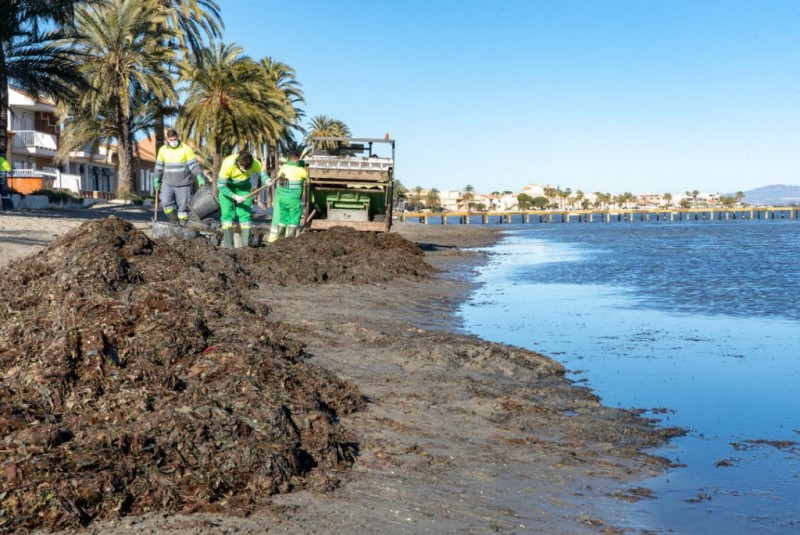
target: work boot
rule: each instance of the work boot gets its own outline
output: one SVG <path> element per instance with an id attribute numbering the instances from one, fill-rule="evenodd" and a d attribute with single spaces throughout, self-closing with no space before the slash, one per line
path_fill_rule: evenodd
<path id="1" fill-rule="evenodd" d="M 178 216 L 176 212 L 175 211 L 171 211 L 169 212 L 165 212 L 166 215 L 170 223 L 177 224 L 175 225 L 179 224 Z"/>
<path id="2" fill-rule="evenodd" d="M 188 218 L 180 218 L 179 216 L 178 221 L 178 225 L 181 227 L 186 227 L 188 222 Z"/>
<path id="3" fill-rule="evenodd" d="M 233 232 L 233 228 L 223 229 L 223 248 L 230 249 L 234 249 Z"/>
<path id="4" fill-rule="evenodd" d="M 245 248 L 250 246 L 250 235 L 251 231 L 248 227 L 247 229 L 241 229 L 240 231 L 241 247 Z"/>
<path id="5" fill-rule="evenodd" d="M 296 237 L 298 229 L 298 226 L 294 225 L 290 225 L 286 227 L 286 236 L 287 238 L 291 238 Z"/>

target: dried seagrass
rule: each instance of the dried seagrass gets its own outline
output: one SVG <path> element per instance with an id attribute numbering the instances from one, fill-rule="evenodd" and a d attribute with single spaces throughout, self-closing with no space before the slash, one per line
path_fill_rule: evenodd
<path id="1" fill-rule="evenodd" d="M 283 337 L 281 324 L 267 321 L 268 308 L 248 299 L 247 292 L 257 281 L 242 254 L 224 254 L 200 239 L 189 242 L 154 242 L 120 218 L 110 218 L 83 224 L 37 254 L 10 264 L 0 297 L 0 533 L 86 525 L 95 519 L 153 511 L 176 512 L 221 510 L 243 515 L 274 493 L 307 486 L 326 488 L 336 484 L 338 472 L 352 464 L 355 446 L 352 438 L 338 425 L 336 416 L 361 408 L 364 400 L 354 385 L 306 362 L 302 344 Z"/>
<path id="2" fill-rule="evenodd" d="M 262 282 L 284 285 L 335 282 L 375 283 L 387 281 L 402 277 L 425 277 L 434 270 L 424 259 L 423 252 L 413 243 L 394 233 L 375 233 L 359 232 L 348 227 L 334 227 L 324 232 L 305 233 L 295 238 L 277 241 L 271 246 L 243 251 L 239 258 L 243 265 Z"/>

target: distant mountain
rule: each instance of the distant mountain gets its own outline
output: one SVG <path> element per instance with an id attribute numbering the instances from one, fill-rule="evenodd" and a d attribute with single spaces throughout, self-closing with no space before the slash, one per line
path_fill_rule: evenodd
<path id="1" fill-rule="evenodd" d="M 767 204 L 775 206 L 795 205 L 800 204 L 800 186 L 794 185 L 770 185 L 747 191 L 744 191 L 745 197 L 743 201 L 748 204 L 754 205 Z M 735 193 L 729 193 L 728 196 L 735 196 Z"/>

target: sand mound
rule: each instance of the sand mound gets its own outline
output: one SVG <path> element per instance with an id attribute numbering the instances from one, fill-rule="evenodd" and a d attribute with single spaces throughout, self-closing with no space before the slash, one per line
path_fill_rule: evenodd
<path id="1" fill-rule="evenodd" d="M 307 486 L 328 487 L 336 483 L 336 472 L 351 465 L 356 445 L 336 422 L 336 416 L 358 409 L 364 403 L 357 387 L 305 362 L 302 346 L 283 337 L 281 324 L 268 322 L 268 309 L 249 300 L 244 291 L 255 286 L 256 279 L 239 257 L 216 250 L 204 241 L 156 243 L 119 218 L 85 223 L 36 255 L 10 264 L 0 295 L 0 522 L 0 532 L 85 525 L 94 519 L 150 511 L 223 510 L 243 514 L 274 493 Z"/>

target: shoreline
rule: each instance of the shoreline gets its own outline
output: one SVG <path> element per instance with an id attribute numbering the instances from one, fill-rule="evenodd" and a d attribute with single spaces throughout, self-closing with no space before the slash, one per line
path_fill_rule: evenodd
<path id="1" fill-rule="evenodd" d="M 501 229 L 441 227 L 402 223 L 392 230 L 422 246 L 427 261 L 440 271 L 427 279 L 356 285 L 334 284 L 261 288 L 254 297 L 272 308 L 271 317 L 289 327 L 291 337 L 305 344 L 310 361 L 356 383 L 369 400 L 367 409 L 341 418 L 341 423 L 358 437 L 359 455 L 353 468 L 342 475 L 342 485 L 331 493 L 303 491 L 273 496 L 271 507 L 244 519 L 211 514 L 177 515 L 152 514 L 93 523 L 85 533 L 275 533 L 401 532 L 405 533 L 490 532 L 595 533 L 599 530 L 634 529 L 624 525 L 624 504 L 648 496 L 636 483 L 663 470 L 666 461 L 643 454 L 644 449 L 662 444 L 674 431 L 657 429 L 634 412 L 603 407 L 595 395 L 563 378 L 563 366 L 535 353 L 462 334 L 455 312 L 474 286 L 468 274 L 488 258 L 484 254 L 464 249 L 491 245 L 501 238 Z M 19 240 L 13 252 L 4 245 L 0 267 L 5 267 L 10 257 L 47 246 L 43 236 L 65 232 L 76 225 L 65 225 L 58 215 L 34 216 L 41 227 L 26 245 L 23 230 L 10 228 L 9 217 L 18 225 L 29 215 L 0 216 L 0 244 L 9 234 Z M 137 214 L 138 228 L 147 231 L 149 214 Z M 82 220 L 71 213 L 70 223 Z"/>

